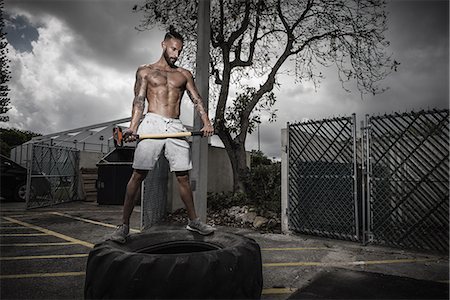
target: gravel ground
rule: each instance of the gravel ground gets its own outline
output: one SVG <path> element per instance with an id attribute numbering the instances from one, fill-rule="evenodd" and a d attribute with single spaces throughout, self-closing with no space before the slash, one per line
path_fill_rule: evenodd
<path id="1" fill-rule="evenodd" d="M 208 208 L 207 217 L 207 224 L 214 226 L 224 226 L 238 228 L 243 228 L 255 230 L 262 233 L 281 233 L 281 217 L 276 213 L 268 211 L 258 215 L 252 211 L 254 210 L 246 206 L 241 207 L 237 206 L 213 211 Z M 168 213 L 163 221 L 179 224 L 186 224 L 188 221 L 187 213 L 185 209 L 181 208 L 172 213 Z M 254 215 L 261 217 L 267 221 L 262 224 L 254 224 Z"/>

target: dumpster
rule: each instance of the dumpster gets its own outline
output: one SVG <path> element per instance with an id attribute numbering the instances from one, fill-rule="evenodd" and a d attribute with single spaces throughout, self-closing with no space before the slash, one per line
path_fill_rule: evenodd
<path id="1" fill-rule="evenodd" d="M 123 205 L 127 184 L 133 172 L 132 165 L 135 147 L 122 147 L 115 149 L 102 158 L 97 164 L 98 170 L 98 178 L 96 183 L 97 195 L 97 202 L 101 205 Z"/>

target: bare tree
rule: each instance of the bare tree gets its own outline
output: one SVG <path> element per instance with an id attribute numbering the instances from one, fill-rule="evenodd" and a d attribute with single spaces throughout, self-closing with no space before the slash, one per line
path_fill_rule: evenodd
<path id="1" fill-rule="evenodd" d="M 211 29 L 210 66 L 212 86 L 212 98 L 215 104 L 215 127 L 221 140 L 224 144 L 232 165 L 234 177 L 234 190 L 246 190 L 245 184 L 248 173 L 245 144 L 247 135 L 260 119 L 254 117 L 262 103 L 269 108 L 275 101 L 272 91 L 277 82 L 277 75 L 286 67 L 299 83 L 310 79 L 316 86 L 323 77 L 317 67 L 335 65 L 344 89 L 349 90 L 348 83 L 355 83 L 362 96 L 365 92 L 375 94 L 385 91 L 378 83 L 391 73 L 398 64 L 386 52 L 389 42 L 385 39 L 386 23 L 386 0 L 211 0 Z M 197 1 L 174 0 L 170 1 L 148 0 L 143 4 L 134 6 L 134 10 L 145 14 L 139 29 L 144 30 L 157 26 L 161 28 L 173 25 L 186 36 L 188 41 L 185 47 L 185 63 L 192 63 L 195 58 L 196 24 Z M 242 86 L 243 79 L 251 78 L 260 78 L 259 86 L 248 88 Z M 230 91 L 232 86 L 245 92 L 233 96 Z"/>

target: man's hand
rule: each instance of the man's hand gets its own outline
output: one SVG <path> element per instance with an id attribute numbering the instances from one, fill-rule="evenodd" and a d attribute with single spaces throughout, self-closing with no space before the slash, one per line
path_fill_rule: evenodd
<path id="1" fill-rule="evenodd" d="M 203 136 L 206 137 L 208 137 L 214 135 L 214 126 L 213 128 L 212 124 L 208 124 L 204 126 L 201 130 L 203 132 Z"/>
<path id="2" fill-rule="evenodd" d="M 123 133 L 123 138 L 124 142 L 131 142 L 136 141 L 137 138 L 135 137 L 137 136 L 135 132 L 135 131 L 131 130 L 133 129 L 127 128 Z"/>

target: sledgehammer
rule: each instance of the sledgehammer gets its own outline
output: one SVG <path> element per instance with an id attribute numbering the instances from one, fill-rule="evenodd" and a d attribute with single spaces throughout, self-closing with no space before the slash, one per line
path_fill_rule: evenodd
<path id="1" fill-rule="evenodd" d="M 176 138 L 194 136 L 203 136 L 203 132 L 201 131 L 194 131 L 190 132 L 180 132 L 172 133 L 150 134 L 135 134 L 136 139 L 142 140 L 143 139 L 155 139 Z M 114 147 L 122 147 L 123 145 L 124 140 L 122 130 L 120 127 L 116 127 L 113 130 Z"/>

